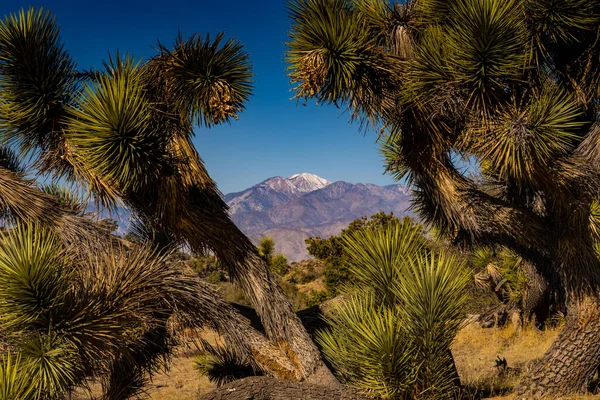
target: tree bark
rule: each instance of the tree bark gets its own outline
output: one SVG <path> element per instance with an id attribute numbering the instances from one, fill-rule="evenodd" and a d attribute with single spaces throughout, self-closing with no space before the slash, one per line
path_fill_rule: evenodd
<path id="1" fill-rule="evenodd" d="M 524 295 L 522 302 L 523 320 L 535 317 L 535 322 L 539 327 L 543 327 L 550 316 L 552 307 L 557 305 L 552 300 L 551 289 L 547 279 L 539 273 L 534 265 L 528 261 L 524 261 L 522 267 L 527 277 L 528 285 L 527 291 Z"/>
<path id="2" fill-rule="evenodd" d="M 321 368 L 320 374 L 324 374 L 323 365 L 320 353 L 296 314 L 290 302 L 285 296 L 276 281 L 272 276 L 266 263 L 256 254 L 248 254 L 243 262 L 236 263 L 236 279 L 250 299 L 256 311 L 259 315 L 268 337 L 276 343 L 288 356 L 298 370 L 298 379 L 309 379 L 314 372 Z M 335 380 L 332 374 L 326 379 Z M 319 379 L 326 378 L 322 375 Z"/>
<path id="3" fill-rule="evenodd" d="M 569 307 L 569 312 L 565 326 L 548 351 L 534 364 L 529 372 L 522 380 L 517 389 L 517 399 L 524 399 L 565 396 L 586 391 L 590 380 L 600 364 L 600 306 L 597 297 L 589 297 Z"/>
<path id="4" fill-rule="evenodd" d="M 291 380 L 300 379 L 297 367 L 281 347 L 275 344 L 253 327 L 250 321 L 239 313 L 232 305 L 227 302 L 207 283 L 197 280 L 196 290 L 189 297 L 189 301 L 200 306 L 196 308 L 197 314 L 188 316 L 190 325 L 206 325 L 223 335 L 228 345 L 232 346 L 236 351 L 252 360 L 254 360 L 259 368 L 267 373 L 279 378 Z"/>
<path id="5" fill-rule="evenodd" d="M 322 386 L 317 384 L 283 381 L 267 377 L 249 377 L 229 383 L 202 397 L 201 400 L 315 400 L 365 400 L 369 398 L 349 388 L 341 386 Z"/>

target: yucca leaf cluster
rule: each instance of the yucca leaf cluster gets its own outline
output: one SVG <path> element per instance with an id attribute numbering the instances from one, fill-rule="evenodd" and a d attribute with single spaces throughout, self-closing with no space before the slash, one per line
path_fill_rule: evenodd
<path id="1" fill-rule="evenodd" d="M 0 21 L 0 146 L 15 150 L 18 158 L 30 157 L 30 171 L 82 190 L 101 207 L 111 209 L 124 204 L 133 210 L 135 219 L 170 242 L 162 244 L 173 248 L 186 242 L 196 250 L 219 247 L 223 250 L 228 223 L 225 204 L 191 141 L 196 125 L 208 127 L 236 119 L 251 95 L 252 77 L 249 57 L 237 39 L 226 39 L 221 32 L 216 37 L 180 34 L 171 47 L 159 43 L 156 55 L 143 61 L 130 55 L 117 53 L 108 57 L 99 68 L 82 71 L 64 48 L 57 22 L 50 12 L 42 8 L 30 8 L 7 16 Z M 0 167 L 13 171 L 20 168 L 8 153 L 0 155 Z M 197 224 L 198 220 L 215 219 L 215 223 Z M 245 244 L 243 251 L 251 251 L 250 242 L 242 240 Z M 31 203 L 33 211 L 42 212 L 38 205 Z"/>
<path id="2" fill-rule="evenodd" d="M 449 398 L 456 392 L 457 376 L 450 350 L 450 346 L 461 323 L 466 302 L 466 286 L 471 278 L 463 262 L 455 256 L 429 250 L 421 227 L 407 220 L 392 222 L 385 227 L 360 231 L 344 239 L 344 247 L 349 256 L 352 282 L 344 288 L 344 299 L 329 318 L 330 329 L 319 333 L 318 340 L 329 362 L 344 380 L 373 394 L 388 398 Z"/>
<path id="3" fill-rule="evenodd" d="M 64 245 L 55 234 L 40 226 L 19 224 L 8 230 L 0 240 L 0 334 L 4 345 L 0 373 L 0 394 L 2 399 L 45 399 L 62 398 L 76 388 L 85 388 L 92 380 L 101 381 L 106 399 L 126 399 L 140 394 L 149 376 L 164 366 L 174 344 L 174 322 L 178 315 L 196 315 L 198 304 L 194 299 L 197 294 L 195 281 L 182 275 L 173 265 L 168 254 L 157 254 L 146 248 L 107 248 L 105 254 L 90 255 Z"/>
<path id="4" fill-rule="evenodd" d="M 381 144 L 387 170 L 399 179 L 406 177 L 416 191 L 415 207 L 423 218 L 458 243 L 506 246 L 536 264 L 555 263 L 557 270 L 538 268 L 548 282 L 562 279 L 567 290 L 577 291 L 586 285 L 573 283 L 573 270 L 580 280 L 598 279 L 596 260 L 591 247 L 589 220 L 598 191 L 597 110 L 599 65 L 596 35 L 600 25 L 600 5 L 597 1 L 501 0 L 416 0 L 407 2 L 323 0 L 297 0 L 289 8 L 293 22 L 287 51 L 292 81 L 298 82 L 297 97 L 331 102 L 350 109 L 354 115 L 369 119 L 382 129 Z M 463 172 L 463 160 L 475 161 L 479 168 L 477 180 Z M 552 248 L 563 249 L 554 261 Z M 560 229 L 564 236 L 549 233 Z M 586 257 L 569 257 L 577 253 Z"/>

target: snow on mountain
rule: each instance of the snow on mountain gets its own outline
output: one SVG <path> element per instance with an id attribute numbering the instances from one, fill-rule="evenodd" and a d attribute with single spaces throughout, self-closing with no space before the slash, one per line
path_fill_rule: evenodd
<path id="1" fill-rule="evenodd" d="M 232 193 L 225 196 L 225 200 L 228 204 L 230 208 L 230 214 L 234 214 L 242 212 L 259 211 L 265 211 L 286 202 L 297 198 L 304 194 L 321 189 L 331 184 L 331 182 L 314 174 L 303 173 L 294 175 L 288 178 L 277 176 L 268 179 L 241 192 Z"/>
<path id="2" fill-rule="evenodd" d="M 302 173 L 290 176 L 287 180 L 302 192 L 305 193 L 324 188 L 332 183 L 332 182 L 313 174 L 307 173 Z"/>

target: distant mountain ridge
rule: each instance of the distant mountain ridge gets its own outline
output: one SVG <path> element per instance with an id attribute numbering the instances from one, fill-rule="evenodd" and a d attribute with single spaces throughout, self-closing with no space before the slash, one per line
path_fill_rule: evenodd
<path id="1" fill-rule="evenodd" d="M 332 182 L 313 174 L 304 173 L 285 178 L 277 176 L 268 179 L 243 191 L 226 195 L 225 200 L 229 206 L 232 219 L 241 230 L 255 242 L 264 236 L 271 236 L 276 240 L 277 251 L 285 254 L 291 262 L 309 258 L 304 240 L 311 236 L 327 237 L 337 234 L 352 221 L 357 218 L 374 214 L 380 211 L 393 212 L 396 216 L 411 215 L 409 209 L 411 198 L 411 192 L 406 186 L 400 185 L 381 186 L 370 184 L 354 184 L 342 181 Z"/>

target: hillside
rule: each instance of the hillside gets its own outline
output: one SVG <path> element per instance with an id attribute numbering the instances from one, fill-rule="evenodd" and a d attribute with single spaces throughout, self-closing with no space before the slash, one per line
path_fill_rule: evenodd
<path id="1" fill-rule="evenodd" d="M 411 215 L 409 210 L 411 198 L 410 190 L 406 186 L 400 185 L 381 186 L 361 183 L 355 184 L 341 181 L 333 182 L 312 174 L 304 173 L 285 178 L 277 176 L 268 179 L 243 191 L 226 195 L 225 199 L 229 206 L 232 219 L 241 230 L 256 242 L 263 236 L 270 236 L 275 239 L 278 252 L 285 254 L 291 262 L 309 258 L 304 240 L 311 236 L 327 237 L 337 234 L 352 221 L 359 217 L 372 215 L 380 211 L 391 212 L 398 216 Z"/>

